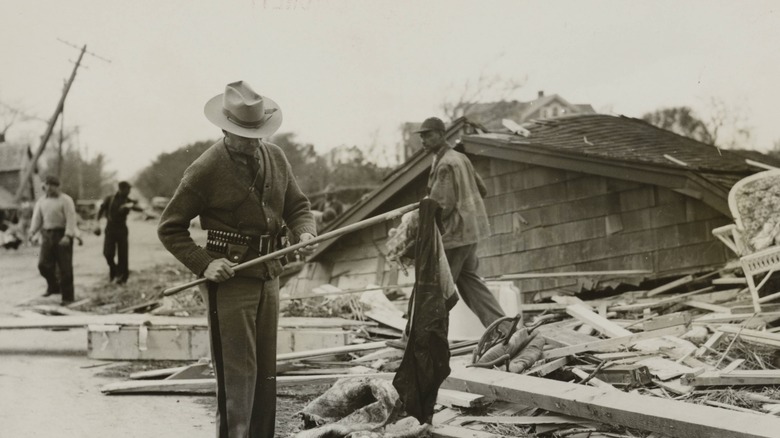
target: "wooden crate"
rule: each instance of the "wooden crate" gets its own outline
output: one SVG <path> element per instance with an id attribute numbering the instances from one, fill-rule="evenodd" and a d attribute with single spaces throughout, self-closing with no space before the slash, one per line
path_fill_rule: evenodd
<path id="1" fill-rule="evenodd" d="M 210 356 L 209 334 L 207 327 L 178 326 L 100 325 L 89 325 L 88 330 L 88 357 L 95 359 L 122 360 L 195 360 Z M 349 342 L 350 332 L 337 328 L 305 327 L 307 328 L 279 328 L 277 339 L 277 353 L 285 353 L 343 346 Z"/>

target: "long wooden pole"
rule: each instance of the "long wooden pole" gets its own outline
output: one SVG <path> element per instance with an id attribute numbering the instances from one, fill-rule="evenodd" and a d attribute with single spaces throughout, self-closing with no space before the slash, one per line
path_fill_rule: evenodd
<path id="1" fill-rule="evenodd" d="M 81 52 L 68 81 L 65 86 L 64 90 L 53 115 L 42 138 L 41 142 L 38 148 L 28 164 L 24 174 L 20 181 L 15 197 L 16 202 L 20 200 L 36 166 L 38 160 L 42 154 L 53 131 L 58 118 L 63 109 L 65 100 L 71 86 L 75 78 L 77 70 L 86 51 L 86 44 L 81 48 Z"/>
<path id="2" fill-rule="evenodd" d="M 233 267 L 233 271 L 239 271 L 280 257 L 293 252 L 306 246 L 328 240 L 377 224 L 400 217 L 402 215 L 419 207 L 419 203 L 414 203 L 356 223 L 329 232 L 316 237 L 308 241 L 295 244 L 288 247 L 262 256 L 257 258 L 237 265 Z M 207 281 L 206 277 L 166 289 L 163 293 L 165 296 L 169 296 L 203 283 Z"/>

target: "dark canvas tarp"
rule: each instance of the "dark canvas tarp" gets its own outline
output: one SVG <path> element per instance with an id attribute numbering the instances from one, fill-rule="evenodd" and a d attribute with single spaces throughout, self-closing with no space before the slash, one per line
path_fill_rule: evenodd
<path id="1" fill-rule="evenodd" d="M 434 200 L 424 199 L 420 204 L 418 236 L 415 251 L 415 282 L 409 307 L 409 321 L 407 326 L 408 340 L 404 355 L 393 382 L 407 413 L 422 423 L 431 423 L 439 387 L 450 372 L 449 362 L 450 356 L 447 338 L 448 326 L 448 311 L 455 300 L 446 301 L 442 284 L 453 284 L 448 268 L 442 269 L 441 259 L 446 261 L 438 225 L 441 208 Z"/>

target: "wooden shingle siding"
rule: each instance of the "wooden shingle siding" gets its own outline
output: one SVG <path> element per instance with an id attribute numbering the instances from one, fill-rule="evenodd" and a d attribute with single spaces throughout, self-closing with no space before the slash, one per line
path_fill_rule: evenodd
<path id="1" fill-rule="evenodd" d="M 612 270 L 641 269 L 654 271 L 657 277 L 688 270 L 704 269 L 723 262 L 728 258 L 722 247 L 711 235 L 712 227 L 730 222 L 727 217 L 700 201 L 661 187 L 599 176 L 528 165 L 515 176 L 500 172 L 513 167 L 495 162 L 489 166 L 494 175 L 485 178 L 487 185 L 495 189 L 485 200 L 491 224 L 492 236 L 480 243 L 479 254 L 481 258 L 480 273 L 487 277 L 526 272 L 562 272 L 580 270 Z M 569 279 L 536 279 L 515 282 L 527 299 L 540 298 L 556 288 L 577 286 L 577 282 Z M 670 264 L 668 253 L 680 252 Z M 709 254 L 688 254 L 706 249 Z M 521 223 L 520 216 L 529 223 Z"/>
<path id="2" fill-rule="evenodd" d="M 347 235 L 338 240 L 329 250 L 327 256 L 321 259 L 321 263 L 326 263 L 330 266 L 333 277 L 330 282 L 343 289 L 360 288 L 370 284 L 379 284 L 388 281 L 394 268 L 383 260 L 387 250 L 385 244 L 390 229 L 398 225 L 400 219 L 393 221 L 385 222 Z M 378 214 L 419 201 L 426 193 L 427 173 L 415 179 L 406 190 L 393 196 Z"/>

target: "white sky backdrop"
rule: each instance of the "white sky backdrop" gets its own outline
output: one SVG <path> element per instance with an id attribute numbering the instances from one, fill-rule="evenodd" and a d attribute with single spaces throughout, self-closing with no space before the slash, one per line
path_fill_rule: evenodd
<path id="1" fill-rule="evenodd" d="M 221 133 L 202 116 L 203 104 L 232 81 L 243 79 L 282 105 L 285 119 L 280 132 L 292 132 L 322 152 L 340 144 L 364 146 L 376 140 L 390 148 L 400 140 L 399 124 L 440 114 L 441 102 L 458 94 L 468 80 L 475 81 L 481 73 L 528 80 L 510 99 L 533 100 L 538 90 L 558 94 L 572 103 L 591 103 L 597 110 L 636 117 L 660 107 L 690 105 L 704 119 L 711 98 L 718 98 L 747 119 L 754 133 L 749 148 L 768 150 L 780 136 L 777 107 L 780 102 L 780 1 L 574 1 L 242 0 L 7 0 L 0 13 L 1 64 L 0 69 L 0 102 L 44 119 L 50 118 L 79 51 L 56 41 L 61 38 L 113 61 L 109 64 L 86 55 L 66 103 L 65 128 L 79 126 L 78 144 L 92 153 L 103 152 L 120 178 L 129 178 L 160 154 L 196 141 L 217 138 Z M 32 122 L 11 126 L 7 134 L 10 140 L 29 140 L 36 148 L 46 123 Z"/>

